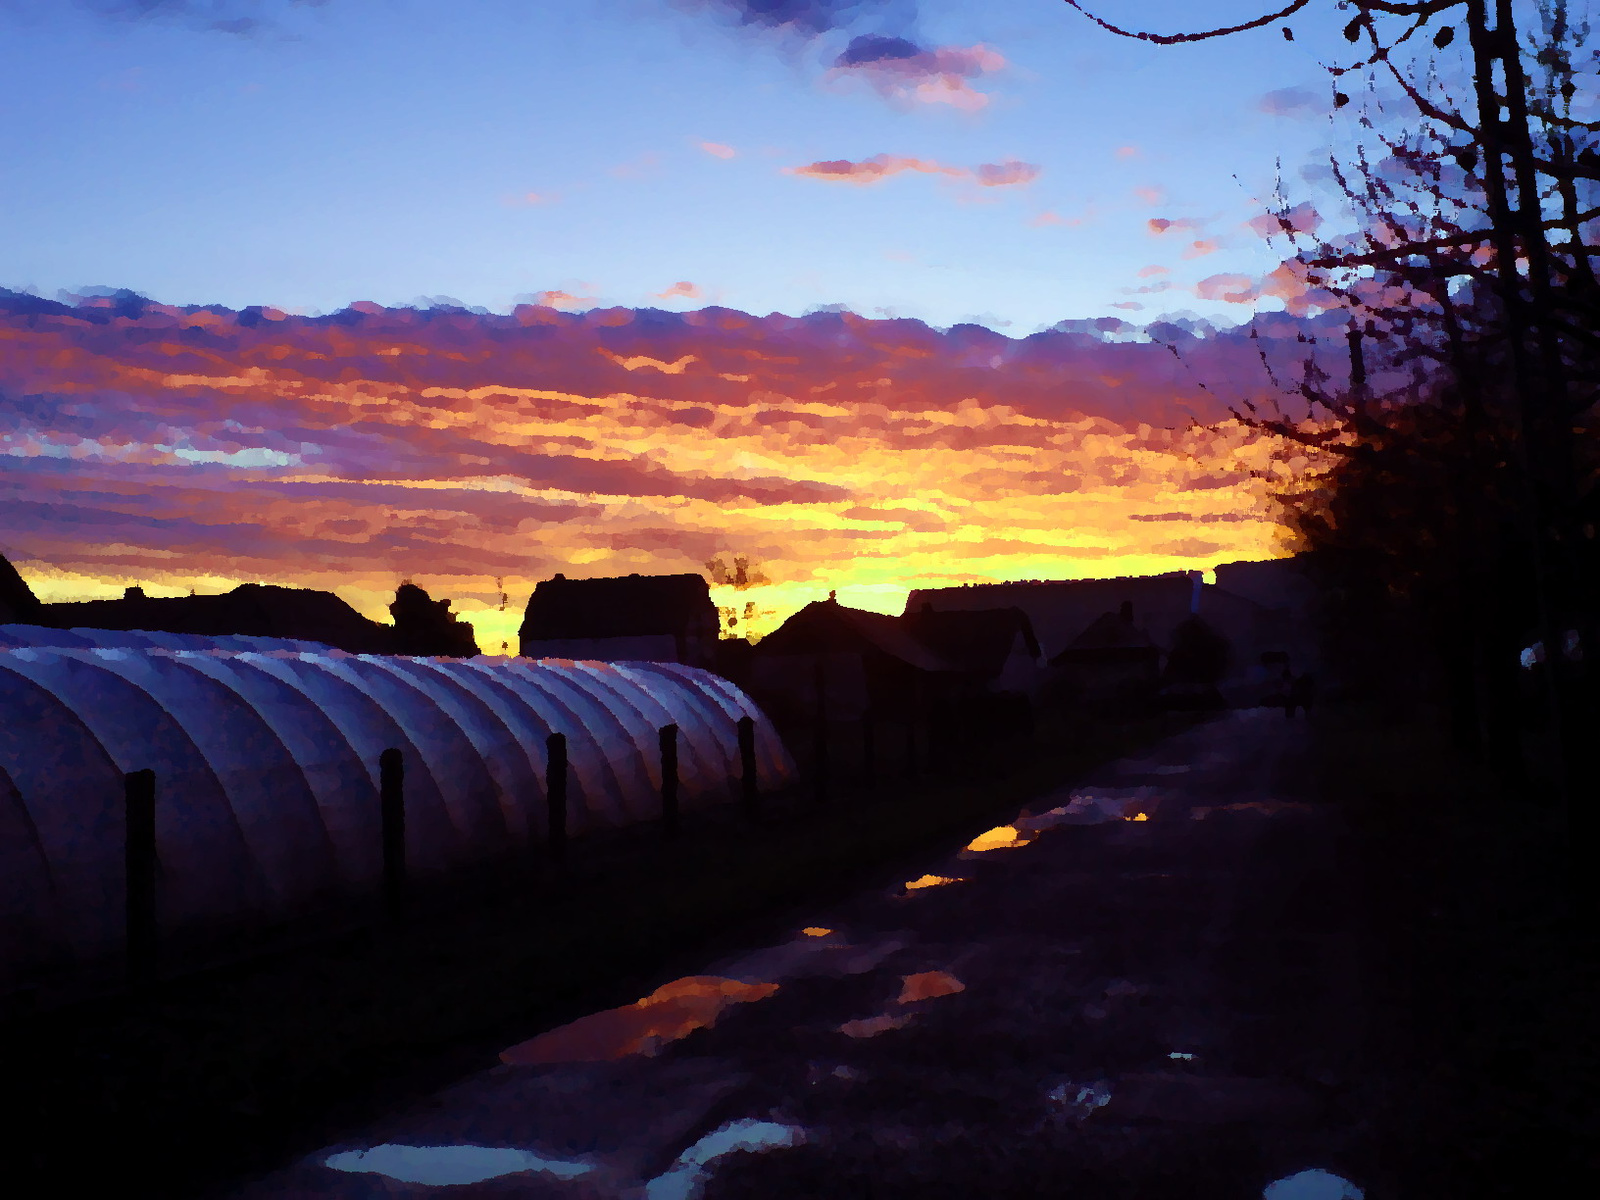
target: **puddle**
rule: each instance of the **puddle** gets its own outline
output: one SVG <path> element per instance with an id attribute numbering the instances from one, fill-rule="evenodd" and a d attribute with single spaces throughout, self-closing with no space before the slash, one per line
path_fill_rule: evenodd
<path id="1" fill-rule="evenodd" d="M 804 1129 L 768 1121 L 742 1120 L 728 1123 L 702 1138 L 680 1154 L 673 1166 L 647 1184 L 644 1190 L 645 1200 L 692 1200 L 699 1196 L 710 1176 L 712 1162 L 720 1156 L 739 1150 L 760 1151 L 797 1146 L 804 1141 Z"/>
<path id="2" fill-rule="evenodd" d="M 935 970 L 904 976 L 902 990 L 895 1003 L 906 1004 L 958 993 L 965 990 L 964 984 L 948 973 Z"/>
<path id="3" fill-rule="evenodd" d="M 1191 819 L 1202 820 L 1214 813 L 1241 812 L 1257 812 L 1268 816 L 1285 811 L 1312 812 L 1312 805 L 1301 802 L 1267 801 L 1242 802 L 1228 805 L 1196 807 L 1191 810 Z"/>
<path id="4" fill-rule="evenodd" d="M 982 833 L 965 847 L 963 853 L 979 853 L 996 849 L 1019 847 L 1033 841 L 1018 828 L 1019 823 L 997 827 Z"/>
<path id="5" fill-rule="evenodd" d="M 806 927 L 801 932 L 804 936 L 811 937 L 824 937 L 830 935 L 833 931 L 830 929 L 822 927 Z"/>
<path id="6" fill-rule="evenodd" d="M 940 876 L 931 874 L 924 874 L 920 878 L 904 883 L 904 889 L 908 891 L 917 890 L 959 882 L 965 882 L 965 880 L 957 878 Z"/>
<path id="7" fill-rule="evenodd" d="M 1189 1052 L 1173 1051 L 1168 1054 L 1168 1058 L 1174 1060 L 1192 1061 L 1196 1058 L 1195 1054 Z"/>
<path id="8" fill-rule="evenodd" d="M 1270 1184 L 1262 1194 L 1262 1200 L 1364 1200 L 1364 1192 L 1352 1183 L 1337 1175 L 1319 1168 L 1299 1172 Z"/>
<path id="9" fill-rule="evenodd" d="M 461 1145 L 449 1146 L 415 1146 L 387 1143 L 365 1150 L 338 1152 L 324 1160 L 325 1167 L 345 1172 L 379 1174 L 396 1181 L 438 1186 L 471 1184 L 522 1172 L 535 1171 L 562 1179 L 576 1178 L 594 1170 L 590 1164 L 548 1159 L 532 1152 L 514 1148 Z"/>
<path id="10" fill-rule="evenodd" d="M 837 1031 L 853 1038 L 859 1039 L 873 1037 L 885 1032 L 902 1028 L 910 1024 L 912 1020 L 911 1015 L 898 1015 L 883 1014 L 878 1016 L 849 1021 L 838 1027 Z"/>
<path id="11" fill-rule="evenodd" d="M 749 982 L 715 976 L 691 976 L 668 983 L 632 1005 L 594 1013 L 505 1050 L 499 1056 L 502 1063 L 521 1066 L 610 1061 L 636 1054 L 653 1055 L 661 1048 L 701 1028 L 710 1028 L 728 1006 L 763 999 L 778 990 L 777 983 Z"/>
<path id="12" fill-rule="evenodd" d="M 1112 1095 L 1109 1083 L 1103 1079 L 1084 1084 L 1064 1081 L 1056 1085 L 1047 1095 L 1048 1099 L 1072 1117 L 1081 1120 L 1109 1103 Z"/>

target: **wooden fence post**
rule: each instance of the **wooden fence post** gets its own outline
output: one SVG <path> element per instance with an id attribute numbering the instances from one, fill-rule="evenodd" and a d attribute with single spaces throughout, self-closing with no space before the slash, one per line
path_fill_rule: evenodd
<path id="1" fill-rule="evenodd" d="M 407 884 L 404 796 L 404 765 L 401 750 L 389 747 L 380 754 L 380 790 L 385 913 L 390 921 L 401 921 L 405 916 Z"/>
<path id="2" fill-rule="evenodd" d="M 567 842 L 567 808 L 568 764 L 566 739 L 563 733 L 551 733 L 547 739 L 547 797 L 548 819 L 548 851 L 552 861 L 558 864 L 565 863 Z"/>
<path id="3" fill-rule="evenodd" d="M 154 770 L 144 769 L 125 774 L 125 936 L 127 980 L 130 986 L 143 986 L 154 978 L 157 932 L 156 893 L 155 780 Z"/>
<path id="4" fill-rule="evenodd" d="M 739 751 L 741 766 L 741 797 L 744 814 L 747 819 L 755 819 L 758 814 L 758 785 L 754 719 L 746 715 L 739 718 L 737 725 Z"/>
<path id="5" fill-rule="evenodd" d="M 661 788 L 663 833 L 668 838 L 675 838 L 679 831 L 677 724 L 669 724 L 659 730 L 659 739 L 661 762 Z"/>

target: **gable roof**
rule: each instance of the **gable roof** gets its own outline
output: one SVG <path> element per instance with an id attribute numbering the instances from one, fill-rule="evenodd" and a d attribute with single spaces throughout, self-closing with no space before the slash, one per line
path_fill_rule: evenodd
<path id="1" fill-rule="evenodd" d="M 0 556 L 0 621 L 34 622 L 40 619 L 42 606 L 25 580 L 11 563 L 4 556 Z"/>
<path id="2" fill-rule="evenodd" d="M 1029 655 L 1036 660 L 1040 657 L 1040 649 L 1027 614 L 1017 607 L 991 609 L 940 611 L 930 609 L 907 613 L 900 620 L 917 639 L 956 668 L 988 676 L 1000 674 L 1019 635 Z"/>
<path id="3" fill-rule="evenodd" d="M 1139 652 L 1147 654 L 1159 654 L 1159 649 L 1144 630 L 1119 614 L 1107 612 L 1101 615 L 1073 639 L 1065 649 L 1050 660 L 1053 666 L 1084 653 L 1095 655 L 1110 651 Z"/>
<path id="4" fill-rule="evenodd" d="M 570 580 L 559 574 L 537 584 L 529 600 L 519 634 L 522 639 L 597 638 L 681 633 L 715 637 L 718 629 L 718 619 L 706 579 L 697 574 L 637 575 Z"/>
<path id="5" fill-rule="evenodd" d="M 756 649 L 765 654 L 809 654 L 851 648 L 870 648 L 920 670 L 931 672 L 950 672 L 958 668 L 921 641 L 895 617 L 840 605 L 834 600 L 811 602 L 789 618 L 776 630 L 758 643 Z"/>

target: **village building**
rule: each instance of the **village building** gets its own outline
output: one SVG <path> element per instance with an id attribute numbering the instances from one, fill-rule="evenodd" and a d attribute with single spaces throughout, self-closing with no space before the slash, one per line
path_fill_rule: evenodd
<path id="1" fill-rule="evenodd" d="M 0 624 L 41 624 L 42 605 L 18 571 L 5 557 L 0 556 Z"/>
<path id="2" fill-rule="evenodd" d="M 964 672 L 921 641 L 900 618 L 843 606 L 831 592 L 828 600 L 809 603 L 754 646 L 750 656 L 749 685 L 752 696 L 779 720 L 808 722 L 821 712 L 828 721 L 857 721 L 869 713 L 883 717 L 899 717 L 959 692 Z"/>
<path id="3" fill-rule="evenodd" d="M 912 590 L 905 612 L 919 612 L 926 603 L 936 611 L 952 611 L 1017 608 L 1027 615 L 1043 653 L 1050 658 L 1060 653 L 1105 612 L 1115 613 L 1124 601 L 1132 603 L 1140 615 L 1140 623 L 1157 642 L 1163 642 L 1180 621 L 1193 611 L 1199 576 L 1194 572 L 1172 572 L 1163 575 L 968 585 L 958 587 Z"/>
<path id="4" fill-rule="evenodd" d="M 1058 697 L 1072 704 L 1119 709 L 1135 708 L 1155 702 L 1161 679 L 1162 651 L 1146 630 L 1135 622 L 1133 603 L 1125 600 L 1116 612 L 1106 612 L 1094 620 L 1063 649 L 1050 659 L 1050 666 L 1059 671 L 1054 690 Z"/>
<path id="5" fill-rule="evenodd" d="M 522 657 L 584 660 L 673 662 L 709 669 L 716 664 L 720 621 L 705 578 L 691 574 L 568 579 L 559 573 L 535 586 L 518 635 Z"/>
<path id="6" fill-rule="evenodd" d="M 1047 677 L 1040 648 L 1027 614 L 1019 608 L 936 611 L 930 602 L 905 614 L 900 620 L 915 638 L 950 664 L 971 687 L 985 692 L 1035 696 Z"/>
<path id="7" fill-rule="evenodd" d="M 314 642 L 352 653 L 393 654 L 391 628 L 364 617 L 338 596 L 324 591 L 250 583 L 217 595 L 150 597 L 138 586 L 126 588 L 123 598 L 42 604 L 38 624 L 60 629 L 142 630 L 213 637 L 235 635 L 258 636 Z"/>

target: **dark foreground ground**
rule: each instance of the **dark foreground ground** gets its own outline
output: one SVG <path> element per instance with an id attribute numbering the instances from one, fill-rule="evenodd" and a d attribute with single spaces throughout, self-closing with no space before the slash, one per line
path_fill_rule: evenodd
<path id="1" fill-rule="evenodd" d="M 379 1145 L 508 1147 L 567 1169 L 517 1169 L 449 1187 L 452 1197 L 861 1198 L 1012 1196 L 1274 1200 L 1394 1200 L 1590 1195 L 1600 1170 L 1596 1124 L 1593 941 L 1563 923 L 1561 834 L 1547 809 L 1506 799 L 1451 762 L 1422 716 L 1334 709 L 1303 723 L 1257 709 L 1228 714 L 1041 794 L 1020 813 L 1018 844 L 924 854 L 845 897 L 799 904 L 740 946 L 667 960 L 625 998 L 634 1000 L 683 975 L 775 990 L 727 1007 L 713 1025 L 681 1035 L 658 1021 L 655 1053 L 545 1041 L 547 1062 L 484 1065 L 228 1193 L 241 1199 L 436 1195 L 439 1187 L 370 1169 L 329 1169 Z M 725 1154 L 697 1172 L 679 1156 L 728 1121 L 757 1121 L 794 1132 L 794 1147 Z M 1314 1168 L 1352 1184 L 1290 1194 L 1273 1184 Z M 908 890 L 902 884 L 927 873 L 953 882 Z"/>
<path id="2" fill-rule="evenodd" d="M 894 861 L 967 840 L 1037 792 L 1192 721 L 1175 717 L 1129 723 L 1043 722 L 1031 754 L 1016 746 L 995 762 L 972 759 L 931 771 L 920 746 L 913 775 L 893 746 L 881 747 L 876 782 L 867 786 L 847 752 L 837 756 L 832 801 L 819 808 L 809 788 L 763 799 L 760 822 L 750 823 L 734 808 L 684 815 L 682 836 L 672 843 L 648 826 L 602 840 L 575 842 L 565 871 L 538 862 L 481 901 L 418 904 L 406 925 L 368 929 L 205 976 L 169 979 L 138 1003 L 119 997 L 0 1022 L 0 1072 L 10 1093 L 0 1139 L 7 1187 L 26 1195 L 82 1194 L 183 1200 L 213 1195 L 491 1063 L 507 1043 L 598 1009 L 635 1000 L 684 962 L 728 951 L 769 935 L 793 905 L 825 903 L 895 873 Z"/>

